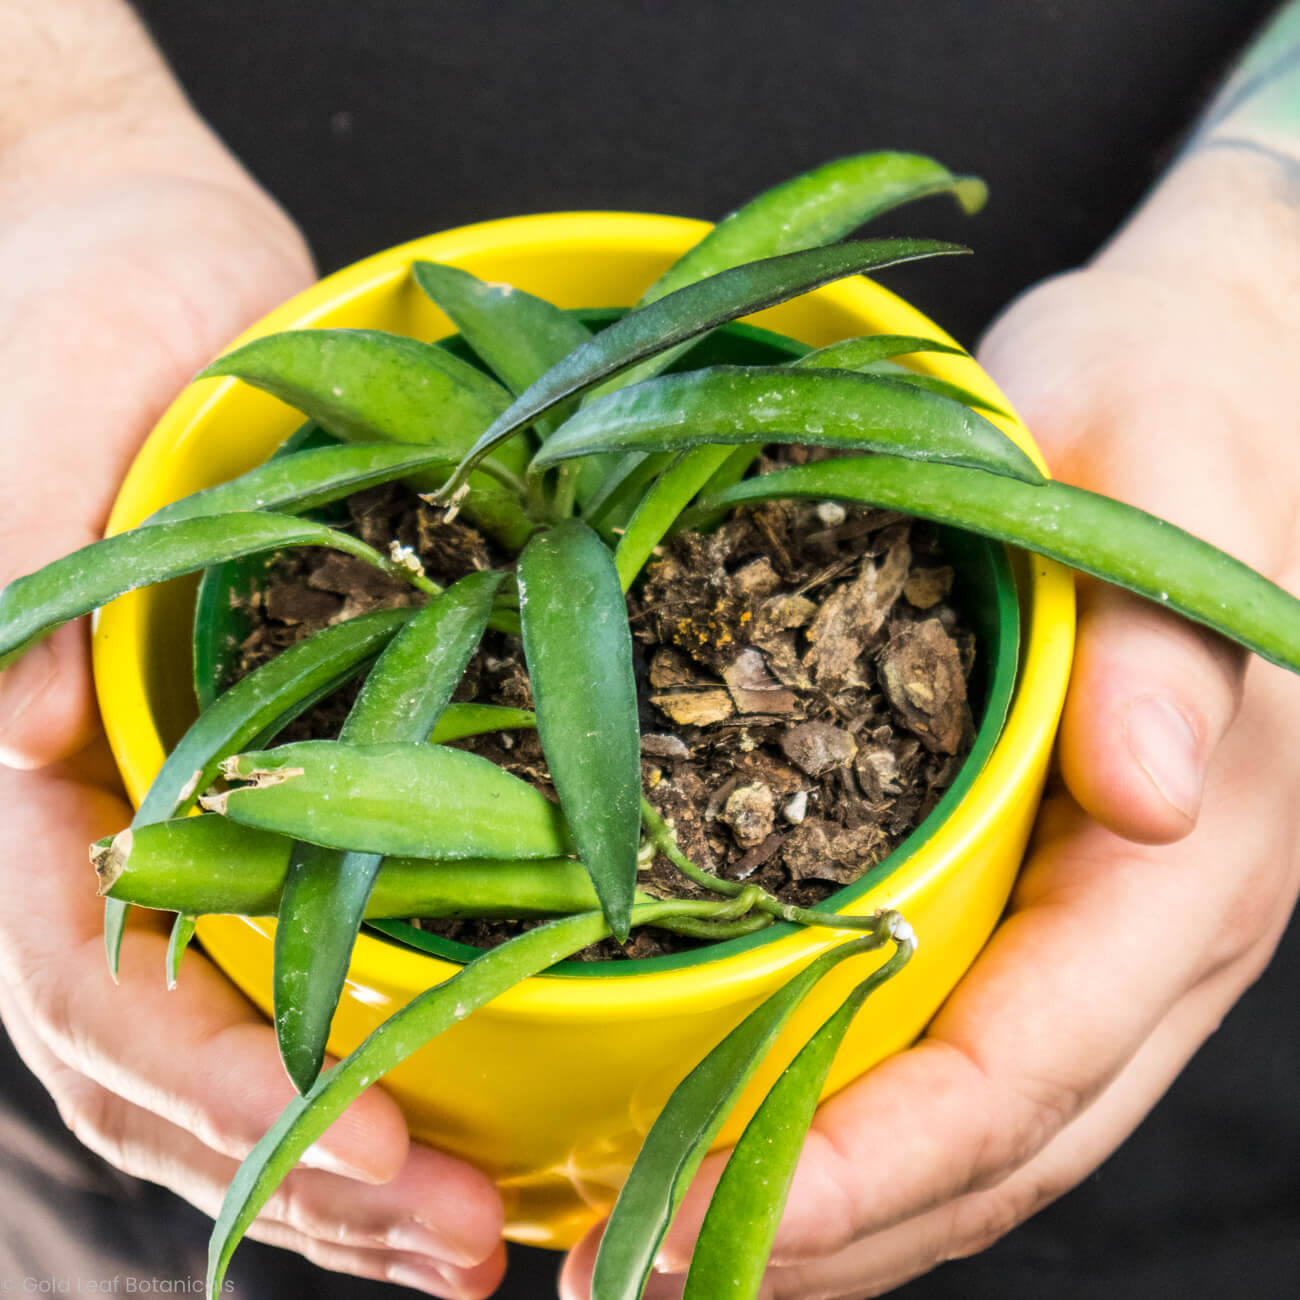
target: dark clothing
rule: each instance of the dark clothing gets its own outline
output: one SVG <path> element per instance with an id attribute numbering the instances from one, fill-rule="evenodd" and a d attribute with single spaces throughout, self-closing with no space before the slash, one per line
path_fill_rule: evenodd
<path id="1" fill-rule="evenodd" d="M 952 238 L 975 245 L 977 257 L 894 269 L 882 278 L 968 344 L 1017 290 L 1088 257 L 1150 186 L 1239 50 L 1273 7 L 1271 0 L 1100 0 L 1084 6 L 1049 0 L 932 0 L 928 5 L 696 0 L 692 5 L 495 0 L 489 3 L 312 0 L 146 0 L 138 5 L 201 111 L 306 230 L 325 272 L 394 242 L 462 223 L 546 209 L 640 209 L 714 218 L 766 186 L 837 155 L 890 146 L 924 152 L 991 182 L 991 204 L 973 221 L 934 201 L 886 217 L 876 231 Z M 1272 1300 L 1300 1290 L 1300 1111 L 1295 1102 L 1300 1046 L 1294 1015 L 1300 942 L 1294 925 L 1281 954 L 1130 1142 L 1085 1184 L 977 1259 L 949 1265 L 895 1293 L 910 1300 L 1128 1300 Z M 52 1106 L 19 1064 L 0 1060 L 0 1281 L 30 1277 L 200 1277 L 208 1223 L 169 1194 L 110 1172 L 61 1131 Z M 246 1244 L 231 1269 L 243 1296 L 393 1296 L 395 1289 L 325 1274 L 289 1254 Z M 551 1296 L 558 1256 L 519 1249 L 502 1297 Z"/>

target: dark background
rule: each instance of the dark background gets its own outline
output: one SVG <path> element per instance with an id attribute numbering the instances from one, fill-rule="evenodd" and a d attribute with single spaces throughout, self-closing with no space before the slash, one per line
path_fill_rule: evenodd
<path id="1" fill-rule="evenodd" d="M 849 3 L 614 3 L 226 0 L 148 0 L 137 4 L 200 110 L 305 229 L 324 272 L 395 242 L 453 225 L 517 213 L 580 208 L 640 209 L 716 218 L 759 189 L 837 155 L 890 146 L 924 152 L 991 182 L 991 204 L 973 221 L 935 199 L 883 220 L 878 231 L 958 239 L 975 245 L 977 257 L 895 269 L 881 277 L 968 344 L 1018 289 L 1090 256 L 1150 185 L 1271 4 L 1249 0 L 1022 0 Z M 1300 1055 L 1294 1013 L 1300 954 L 1294 928 L 1285 950 L 1130 1142 L 1084 1185 L 976 1260 L 950 1265 L 894 1294 L 907 1300 L 1279 1299 L 1300 1294 L 1300 1122 L 1295 1101 Z M 164 1238 L 178 1255 L 200 1249 L 207 1223 L 158 1190 L 132 1186 L 101 1171 L 90 1179 L 84 1230 L 125 1250 Z M 246 1245 L 232 1270 L 246 1296 L 394 1296 L 395 1289 L 324 1276 L 296 1258 Z M 503 1298 L 552 1296 L 557 1256 L 519 1249 Z M 29 1110 L 56 1126 L 52 1110 L 17 1065 L 0 1068 Z"/>

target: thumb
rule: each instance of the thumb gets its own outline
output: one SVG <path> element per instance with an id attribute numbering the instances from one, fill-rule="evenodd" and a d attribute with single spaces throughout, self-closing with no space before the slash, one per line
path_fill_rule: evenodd
<path id="1" fill-rule="evenodd" d="M 1239 705 L 1245 655 L 1222 639 L 1130 594 L 1089 581 L 1080 585 L 1080 616 L 1075 662 L 1062 721 L 1058 752 L 1062 776 L 1077 802 L 1099 822 L 1128 839 L 1152 843 L 1174 842 L 1190 832 L 1197 821 L 1207 766 Z"/>

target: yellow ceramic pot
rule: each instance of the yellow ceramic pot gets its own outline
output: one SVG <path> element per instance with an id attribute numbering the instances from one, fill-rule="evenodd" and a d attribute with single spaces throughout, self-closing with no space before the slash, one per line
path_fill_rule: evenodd
<path id="1" fill-rule="evenodd" d="M 468 1159 L 497 1177 L 505 1195 L 511 1238 L 554 1247 L 568 1246 L 609 1207 L 653 1119 L 678 1081 L 739 1019 L 838 936 L 807 930 L 758 942 L 721 958 L 593 977 L 548 975 L 526 981 L 420 1051 L 383 1082 L 404 1108 L 415 1136 Z M 979 951 L 1004 907 L 1031 827 L 1068 678 L 1074 626 L 1073 588 L 1068 573 L 1047 561 L 1013 556 L 1022 602 L 1023 638 L 1020 679 L 1002 737 L 964 798 L 921 848 L 845 910 L 901 909 L 920 936 L 920 951 L 908 968 L 874 997 L 849 1033 L 826 1086 L 831 1093 L 917 1036 Z M 434 339 L 453 329 L 412 283 L 408 267 L 416 257 L 450 263 L 571 307 L 626 305 L 708 229 L 698 221 L 638 214 L 582 213 L 515 218 L 448 231 L 389 250 L 332 276 L 273 312 L 238 341 L 306 325 L 381 328 Z M 95 630 L 95 673 L 105 725 L 127 788 L 137 804 L 194 712 L 187 648 L 193 582 L 133 592 L 102 611 Z M 123 531 L 172 500 L 245 471 L 265 458 L 302 418 L 272 397 L 232 380 L 213 380 L 187 388 L 165 415 L 139 454 L 118 498 L 108 532 Z M 453 964 L 362 931 L 330 1040 L 330 1051 L 344 1055 L 399 1006 L 455 970 Z M 855 277 L 751 318 L 754 322 L 815 345 L 872 331 L 946 337 L 918 312 L 866 279 Z M 208 916 L 197 930 L 204 946 L 241 989 L 270 1014 L 273 921 Z M 792 1054 L 876 958 L 864 956 L 837 968 L 799 1011 L 718 1141 L 729 1144 Z M 970 358 L 931 354 L 919 366 L 1006 407 L 1006 400 Z M 1008 433 L 1036 456 L 1029 434 L 1017 422 L 1002 421 Z"/>

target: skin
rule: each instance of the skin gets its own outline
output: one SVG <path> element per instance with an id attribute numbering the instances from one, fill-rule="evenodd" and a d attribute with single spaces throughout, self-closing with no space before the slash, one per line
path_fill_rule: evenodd
<path id="1" fill-rule="evenodd" d="M 1241 656 L 1159 610 L 1086 585 L 1077 662 L 1061 736 L 1059 765 L 1008 918 L 922 1040 L 822 1106 L 800 1166 L 764 1294 L 799 1299 L 877 1295 L 945 1259 L 979 1250 L 1083 1178 L 1126 1137 L 1271 956 L 1300 887 L 1294 804 L 1300 698 L 1294 678 Z M 2 581 L 97 536 L 121 472 L 163 405 L 238 329 L 311 279 L 310 263 L 293 228 L 189 111 L 126 11 L 107 0 L 61 0 L 40 7 L 0 3 L 0 43 L 22 74 L 1 86 L 0 136 L 0 273 L 6 286 L 0 371 L 11 435 L 0 448 L 0 509 L 6 525 Z M 1300 591 L 1294 524 L 1299 467 L 1282 431 L 1292 429 L 1297 229 L 1293 73 L 1289 91 L 1239 97 L 1219 126 L 1209 125 L 1141 212 L 1088 267 L 1045 284 L 1015 304 L 987 338 L 981 355 L 1036 432 L 1057 475 L 1166 514 Z M 120 990 L 104 971 L 100 905 L 86 886 L 85 844 L 128 821 L 90 699 L 85 627 L 68 628 L 0 680 L 0 870 L 15 877 L 0 901 L 0 1017 L 75 1133 L 122 1170 L 164 1184 L 211 1213 L 244 1154 L 290 1097 L 268 1025 L 197 953 L 176 993 L 161 986 L 164 933 L 143 919 L 128 933 Z M 286 1183 L 253 1233 L 341 1271 L 407 1283 L 434 1295 L 486 1297 L 502 1276 L 501 1207 L 491 1183 L 464 1165 L 410 1142 L 394 1104 L 372 1089 Z M 677 1222 L 648 1296 L 673 1296 L 719 1159 L 710 1160 Z M 66 295 L 76 288 L 83 384 L 57 383 L 67 352 Z M 561 1287 L 568 1300 L 586 1296 L 595 1234 L 569 1257 Z M 1252 116 L 1250 106 L 1290 102 L 1292 115 Z M 134 346 L 99 352 L 94 341 L 118 337 Z M 1271 781 L 1257 781 L 1259 754 L 1270 754 Z"/>

